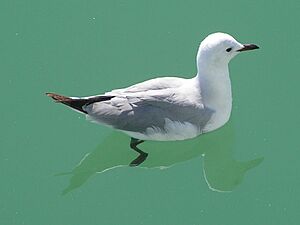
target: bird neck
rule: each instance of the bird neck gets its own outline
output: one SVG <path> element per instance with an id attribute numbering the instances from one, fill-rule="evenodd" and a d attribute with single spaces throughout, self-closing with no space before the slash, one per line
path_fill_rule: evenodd
<path id="1" fill-rule="evenodd" d="M 229 76 L 228 63 L 224 62 L 225 63 L 209 63 L 198 60 L 197 66 L 198 68 L 198 72 L 196 78 L 200 87 L 202 100 L 205 106 L 215 110 L 215 114 L 212 123 L 211 129 L 215 129 L 225 124 L 228 120 L 230 116 L 231 112 L 232 104 L 231 81 Z"/>

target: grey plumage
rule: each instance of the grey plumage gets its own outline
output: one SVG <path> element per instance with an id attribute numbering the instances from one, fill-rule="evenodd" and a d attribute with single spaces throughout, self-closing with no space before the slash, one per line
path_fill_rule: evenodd
<path id="1" fill-rule="evenodd" d="M 89 105 L 83 108 L 88 112 L 88 115 L 91 119 L 111 126 L 120 130 L 138 132 L 143 133 L 148 127 L 155 127 L 164 130 L 165 120 L 167 118 L 172 121 L 182 122 L 180 123 L 188 122 L 195 125 L 201 129 L 203 129 L 211 117 L 213 112 L 213 110 L 204 107 L 200 108 L 193 105 L 185 105 L 178 103 L 172 103 L 166 100 L 142 99 L 136 99 L 115 97 L 109 101 L 102 102 L 98 102 Z M 117 100 L 119 104 L 113 102 Z"/>
<path id="2" fill-rule="evenodd" d="M 143 82 L 125 89 L 119 89 L 105 94 L 110 95 L 116 96 L 108 101 L 96 102 L 92 104 L 85 106 L 84 110 L 88 112 L 88 117 L 95 121 L 106 124 L 120 130 L 144 133 L 148 127 L 154 127 L 164 131 L 166 118 L 172 121 L 183 123 L 189 122 L 200 129 L 203 129 L 210 119 L 214 111 L 211 109 L 204 106 L 201 101 L 187 100 L 185 96 L 181 96 L 181 92 L 177 89 L 185 88 L 182 84 L 182 78 L 174 78 L 160 78 Z M 199 93 L 192 93 L 194 96 L 190 99 L 195 99 Z"/>

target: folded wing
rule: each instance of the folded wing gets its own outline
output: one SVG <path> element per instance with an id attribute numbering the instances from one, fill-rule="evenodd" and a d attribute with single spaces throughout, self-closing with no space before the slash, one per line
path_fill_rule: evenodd
<path id="1" fill-rule="evenodd" d="M 185 79 L 177 78 L 160 78 L 158 79 L 150 80 L 130 87 L 125 89 L 114 90 L 105 94 L 114 97 L 107 101 L 97 102 L 88 105 L 83 109 L 88 113 L 88 117 L 95 121 L 108 125 L 120 130 L 143 133 L 146 132 L 147 128 L 152 128 L 154 127 L 164 132 L 166 120 L 181 123 L 190 123 L 196 126 L 199 130 L 203 129 L 210 119 L 213 113 L 213 110 L 206 108 L 196 96 L 198 93 L 189 93 L 189 89 L 185 90 L 184 83 Z M 191 98 L 188 97 L 192 94 Z"/>

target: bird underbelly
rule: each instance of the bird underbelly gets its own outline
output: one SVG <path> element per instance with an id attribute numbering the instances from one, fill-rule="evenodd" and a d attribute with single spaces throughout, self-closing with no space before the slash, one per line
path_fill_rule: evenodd
<path id="1" fill-rule="evenodd" d="M 201 129 L 195 125 L 191 124 L 192 123 L 186 122 L 172 121 L 166 118 L 164 127 L 162 128 L 154 126 L 146 128 L 144 131 L 138 132 L 129 131 L 121 130 L 121 131 L 134 138 L 141 140 L 167 141 L 184 140 L 193 138 L 201 134 Z"/>

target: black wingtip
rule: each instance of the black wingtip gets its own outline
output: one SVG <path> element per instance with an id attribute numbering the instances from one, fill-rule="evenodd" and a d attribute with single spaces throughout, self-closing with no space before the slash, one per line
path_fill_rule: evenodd
<path id="1" fill-rule="evenodd" d="M 61 103 L 65 102 L 69 102 L 72 101 L 72 98 L 71 98 L 61 95 L 53 93 L 46 93 L 47 96 L 58 102 L 63 102 Z"/>
<path id="2" fill-rule="evenodd" d="M 82 113 L 87 114 L 83 107 L 86 106 L 87 106 L 96 102 L 106 101 L 109 100 L 115 96 L 96 96 L 88 98 L 75 98 L 67 97 L 62 95 L 46 92 L 48 93 L 44 93 L 49 97 L 52 98 L 55 102 L 64 104 Z"/>

